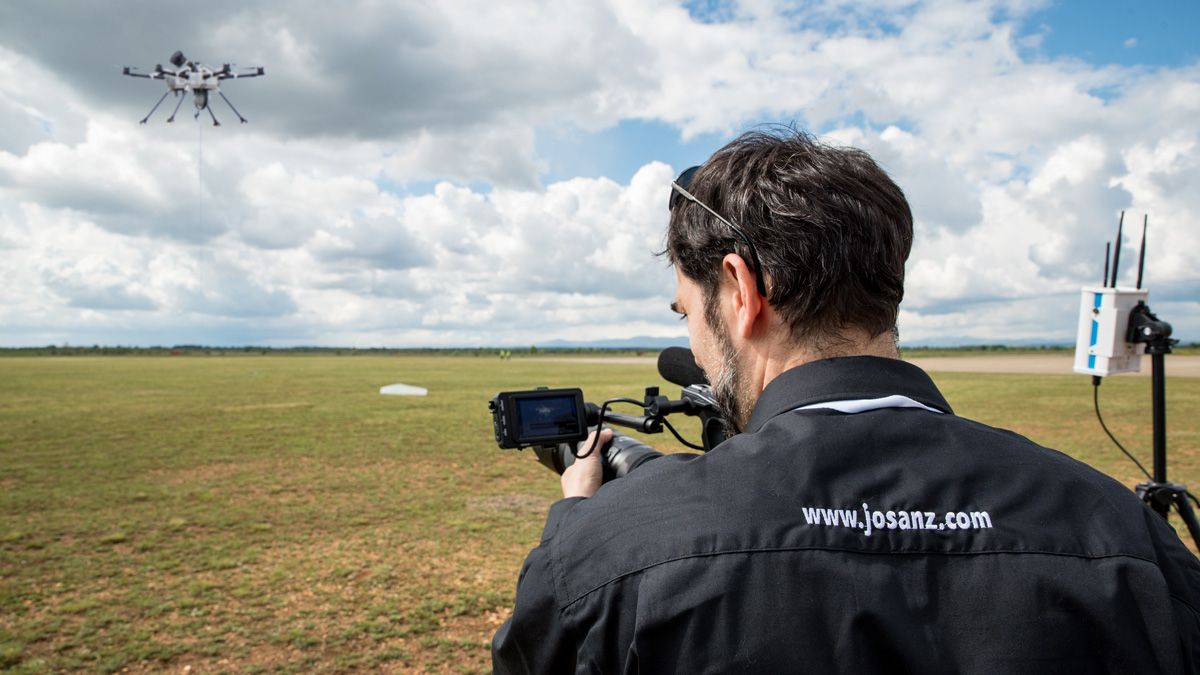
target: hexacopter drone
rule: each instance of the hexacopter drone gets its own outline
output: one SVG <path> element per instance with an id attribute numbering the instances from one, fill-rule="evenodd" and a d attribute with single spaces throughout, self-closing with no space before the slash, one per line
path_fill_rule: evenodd
<path id="1" fill-rule="evenodd" d="M 242 68 L 240 73 L 230 64 L 224 64 L 220 70 L 215 70 L 201 63 L 188 60 L 181 51 L 176 51 L 170 58 L 170 62 L 177 70 L 165 70 L 161 64 L 156 65 L 154 71 L 148 74 L 135 72 L 137 68 L 127 67 L 123 68 L 123 74 L 133 77 L 164 80 L 168 89 L 140 123 L 144 125 L 168 94 L 174 93 L 178 101 L 172 114 L 166 121 L 172 123 L 180 106 L 185 92 L 192 92 L 196 111 L 193 118 L 198 118 L 201 111 L 208 110 L 215 127 L 220 125 L 209 105 L 209 92 L 217 92 L 238 117 L 241 123 L 247 122 L 219 88 L 220 80 L 261 76 L 265 74 L 262 67 Z"/>

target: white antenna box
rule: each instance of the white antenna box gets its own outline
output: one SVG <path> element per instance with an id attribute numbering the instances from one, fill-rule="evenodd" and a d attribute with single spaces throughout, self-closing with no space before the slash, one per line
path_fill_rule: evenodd
<path id="1" fill-rule="evenodd" d="M 1129 343 L 1125 332 L 1129 323 L 1130 311 L 1140 302 L 1145 302 L 1148 297 L 1148 291 L 1140 289 L 1101 287 L 1082 288 L 1074 367 L 1076 373 L 1095 375 L 1103 377 L 1113 374 L 1140 371 L 1140 360 L 1146 345 Z"/>

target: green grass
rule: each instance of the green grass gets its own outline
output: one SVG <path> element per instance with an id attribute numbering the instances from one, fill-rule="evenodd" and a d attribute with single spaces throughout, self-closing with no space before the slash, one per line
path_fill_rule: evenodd
<path id="1" fill-rule="evenodd" d="M 292 672 L 397 669 L 477 672 L 489 669 L 488 638 L 510 610 L 519 563 L 538 537 L 546 506 L 560 494 L 556 477 L 526 455 L 495 449 L 485 403 L 496 391 L 540 385 L 581 386 L 589 399 L 638 394 L 646 384 L 662 384 L 651 365 L 575 364 L 520 358 L 385 356 L 240 357 L 236 358 L 93 357 L 4 359 L 0 364 L 0 668 L 17 672 L 194 669 Z M 955 374 L 934 375 L 958 413 L 1018 431 L 1089 462 L 1130 485 L 1138 480 L 1136 469 L 1107 442 L 1092 415 L 1090 380 L 1085 377 Z M 1168 386 L 1172 479 L 1195 483 L 1200 474 L 1199 379 L 1172 378 Z M 1149 379 L 1119 376 L 1104 383 L 1101 397 L 1110 426 L 1148 461 Z M 380 397 L 378 387 L 397 381 L 429 387 L 426 398 Z"/>

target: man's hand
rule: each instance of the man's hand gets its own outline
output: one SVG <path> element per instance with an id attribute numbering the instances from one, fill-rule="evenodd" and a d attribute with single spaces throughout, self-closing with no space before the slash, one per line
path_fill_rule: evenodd
<path id="1" fill-rule="evenodd" d="M 600 486 L 602 482 L 603 467 L 601 457 L 604 448 L 612 439 L 613 433 L 611 429 L 605 428 L 600 431 L 600 437 L 593 452 L 587 457 L 575 460 L 562 474 L 561 481 L 564 498 L 575 497 L 592 497 Z M 578 447 L 577 451 L 583 452 L 592 446 L 596 434 L 594 430 Z"/>

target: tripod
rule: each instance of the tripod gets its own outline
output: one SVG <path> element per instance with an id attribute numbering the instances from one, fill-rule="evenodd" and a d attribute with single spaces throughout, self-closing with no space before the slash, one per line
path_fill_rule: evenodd
<path id="1" fill-rule="evenodd" d="M 1145 353 L 1151 355 L 1152 365 L 1153 480 L 1136 485 L 1136 494 L 1153 510 L 1166 520 L 1173 506 L 1185 524 L 1196 546 L 1200 550 L 1200 525 L 1189 501 L 1193 498 L 1184 484 L 1168 482 L 1167 475 L 1166 425 L 1165 412 L 1165 355 L 1172 352 L 1172 346 L 1178 342 L 1170 337 L 1172 329 L 1169 323 L 1158 319 L 1144 302 L 1139 302 L 1130 312 L 1127 339 L 1129 343 L 1145 343 Z"/>

